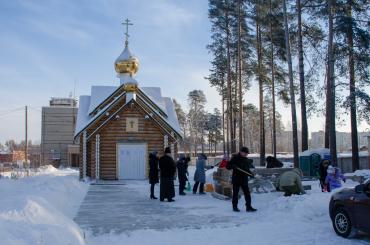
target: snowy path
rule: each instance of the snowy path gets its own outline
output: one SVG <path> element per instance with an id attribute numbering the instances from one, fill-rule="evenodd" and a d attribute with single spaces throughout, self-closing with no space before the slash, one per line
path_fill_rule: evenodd
<path id="1" fill-rule="evenodd" d="M 176 206 L 175 203 L 161 202 L 157 200 L 150 200 L 146 194 L 140 192 L 137 187 L 141 186 L 145 188 L 147 181 L 143 182 L 136 181 L 135 183 L 122 185 L 90 185 L 89 190 L 83 202 L 75 219 L 74 220 L 82 229 L 90 231 L 95 235 L 99 235 L 112 232 L 117 233 L 125 233 L 144 229 L 157 230 L 161 231 L 164 230 L 180 228 L 189 229 L 196 229 L 219 226 L 223 224 L 228 224 L 232 221 L 234 225 L 243 224 L 243 219 L 234 215 L 216 215 L 209 210 L 215 209 L 210 205 L 200 205 L 197 207 L 192 206 L 192 210 L 208 210 L 205 214 L 201 215 L 191 212 L 191 210 L 185 206 Z M 196 196 L 201 199 L 208 198 L 202 196 Z"/>

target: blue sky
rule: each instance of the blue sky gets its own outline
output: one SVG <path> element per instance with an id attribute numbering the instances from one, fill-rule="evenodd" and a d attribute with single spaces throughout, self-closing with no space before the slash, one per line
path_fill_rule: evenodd
<path id="1" fill-rule="evenodd" d="M 30 131 L 30 139 L 40 140 L 41 107 L 48 104 L 50 97 L 67 97 L 74 90 L 76 95 L 89 94 L 91 85 L 120 85 L 115 73 L 113 63 L 122 50 L 124 42 L 124 28 L 121 24 L 124 19 L 128 18 L 135 24 L 130 29 L 130 50 L 140 59 L 140 67 L 136 78 L 141 86 L 160 86 L 164 95 L 174 97 L 185 106 L 187 93 L 195 88 L 204 90 L 208 100 L 208 109 L 220 106 L 219 97 L 215 90 L 209 86 L 204 77 L 208 75 L 210 56 L 205 48 L 210 41 L 210 26 L 207 16 L 208 1 L 204 0 L 93 0 L 23 0 L 0 1 L 0 85 L 0 143 L 10 138 L 21 140 L 24 133 L 24 123 L 22 106 L 29 105 Z M 310 121 L 312 130 L 322 129 L 324 120 L 315 118 Z M 246 95 L 246 101 L 258 104 L 254 86 Z M 290 111 L 280 105 L 280 111 L 283 115 L 284 124 L 290 119 Z"/>

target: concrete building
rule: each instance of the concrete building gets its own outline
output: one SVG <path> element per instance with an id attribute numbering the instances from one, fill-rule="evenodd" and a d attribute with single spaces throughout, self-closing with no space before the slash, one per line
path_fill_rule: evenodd
<path id="1" fill-rule="evenodd" d="M 343 152 L 351 150 L 351 133 L 349 132 L 336 132 L 337 151 L 339 152 Z M 311 135 L 310 148 L 320 148 L 324 147 L 325 137 L 325 132 L 323 131 L 319 131 L 317 132 L 312 132 Z M 359 148 L 360 148 L 367 145 L 367 141 L 366 137 L 367 133 L 365 132 L 358 132 L 358 144 Z"/>
<path id="2" fill-rule="evenodd" d="M 69 98 L 51 98 L 49 106 L 42 108 L 41 154 L 41 160 L 42 164 L 51 164 L 55 166 L 59 166 L 61 165 L 78 167 L 79 155 L 78 145 L 74 145 L 74 131 L 76 123 L 77 111 L 77 104 L 75 99 Z"/>
<path id="3" fill-rule="evenodd" d="M 282 132 L 277 132 L 276 139 L 277 148 L 277 152 L 293 152 L 293 132 L 291 131 L 280 131 Z M 301 137 L 301 131 L 298 130 L 297 132 L 298 136 L 298 149 L 300 153 L 301 151 L 302 142 Z M 267 153 L 272 152 L 272 150 L 269 150 L 273 147 L 269 146 L 271 147 L 267 147 Z M 269 142 L 271 142 L 271 139 L 269 139 Z"/>

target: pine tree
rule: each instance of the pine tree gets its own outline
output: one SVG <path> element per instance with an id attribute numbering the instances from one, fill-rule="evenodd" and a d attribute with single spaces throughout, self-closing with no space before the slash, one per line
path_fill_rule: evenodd
<path id="1" fill-rule="evenodd" d="M 291 113 L 292 119 L 293 143 L 294 167 L 299 167 L 298 150 L 298 145 L 297 124 L 296 112 L 295 101 L 294 86 L 293 77 L 292 62 L 291 58 L 290 47 L 289 33 L 288 20 L 286 4 L 286 0 L 283 0 L 284 20 L 285 35 L 286 51 L 288 66 L 289 77 L 290 93 Z"/>
<path id="2" fill-rule="evenodd" d="M 200 143 L 202 147 L 202 152 L 204 152 L 204 133 L 205 124 L 206 120 L 204 107 L 207 101 L 203 91 L 201 90 L 194 90 L 189 92 L 188 96 L 189 110 L 188 117 L 189 121 L 190 137 L 193 141 L 194 151 L 195 155 L 197 155 L 198 145 Z"/>
<path id="3" fill-rule="evenodd" d="M 251 40 L 249 33 L 249 28 L 246 21 L 246 0 L 209 0 L 209 16 L 212 26 L 212 43 L 206 47 L 213 55 L 211 73 L 207 78 L 212 86 L 216 87 L 226 103 L 226 110 L 223 114 L 224 121 L 226 125 L 226 150 L 228 153 L 236 151 L 237 125 L 239 128 L 239 141 L 240 139 L 240 129 L 242 128 L 241 115 L 242 106 L 240 106 L 243 94 L 243 89 L 247 89 L 249 86 L 248 76 L 250 75 L 250 65 L 246 62 L 251 62 L 250 56 L 251 52 L 249 47 Z"/>
<path id="4" fill-rule="evenodd" d="M 349 87 L 349 94 L 344 103 L 345 108 L 349 108 L 350 113 L 351 125 L 352 153 L 352 171 L 359 169 L 358 135 L 357 128 L 357 98 L 361 101 L 359 111 L 370 114 L 370 97 L 363 89 L 370 86 L 369 74 L 369 47 L 370 37 L 366 20 L 368 18 L 369 2 L 365 0 L 337 0 L 335 6 L 336 13 L 335 18 L 335 34 L 337 41 L 335 52 L 337 58 L 338 76 L 346 78 L 347 76 L 349 82 L 343 86 Z"/>
<path id="5" fill-rule="evenodd" d="M 297 21 L 298 31 L 297 35 L 298 37 L 298 55 L 299 69 L 300 91 L 301 108 L 302 140 L 302 151 L 304 151 L 308 149 L 308 127 L 307 123 L 306 104 L 305 86 L 304 75 L 304 69 L 303 48 L 302 27 L 302 9 L 301 0 L 296 0 Z"/>

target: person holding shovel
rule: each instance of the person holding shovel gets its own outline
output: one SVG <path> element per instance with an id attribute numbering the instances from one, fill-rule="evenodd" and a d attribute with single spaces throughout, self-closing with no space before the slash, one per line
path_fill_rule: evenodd
<path id="1" fill-rule="evenodd" d="M 254 167 L 252 164 L 253 160 L 247 158 L 250 150 L 246 147 L 241 147 L 238 154 L 233 155 L 226 169 L 233 170 L 232 177 L 233 191 L 232 204 L 234 212 L 241 212 L 238 208 L 238 198 L 239 188 L 241 188 L 244 194 L 245 199 L 246 211 L 249 212 L 254 212 L 258 210 L 251 206 L 251 197 L 248 184 L 248 177 L 254 177 L 254 175 L 250 169 Z"/>

